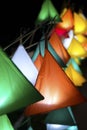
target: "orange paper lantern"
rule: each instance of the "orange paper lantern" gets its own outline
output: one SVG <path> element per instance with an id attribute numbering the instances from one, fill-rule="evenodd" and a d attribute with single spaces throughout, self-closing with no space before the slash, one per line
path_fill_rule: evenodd
<path id="1" fill-rule="evenodd" d="M 66 49 L 65 49 L 59 36 L 58 36 L 54 31 L 50 37 L 49 41 L 52 46 L 56 52 L 60 57 L 63 61 L 64 63 L 68 63 L 67 62 L 70 58 L 70 56 Z"/>
<path id="2" fill-rule="evenodd" d="M 32 115 L 36 114 L 45 113 L 52 110 L 65 107 L 67 106 L 71 106 L 77 104 L 82 103 L 87 100 L 82 96 L 82 95 L 76 88 L 74 85 L 65 73 L 61 67 L 57 63 L 51 54 L 46 50 L 44 58 L 43 63 L 39 72 L 37 79 L 36 84 L 35 86 L 38 91 L 45 97 L 43 101 L 38 102 L 31 105 L 26 108 L 24 113 L 25 113 L 26 116 Z"/>

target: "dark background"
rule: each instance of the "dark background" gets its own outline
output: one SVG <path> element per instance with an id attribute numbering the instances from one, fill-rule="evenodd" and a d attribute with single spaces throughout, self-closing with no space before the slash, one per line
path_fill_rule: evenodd
<path id="1" fill-rule="evenodd" d="M 35 21 L 40 10 L 41 6 L 43 2 L 43 0 L 31 0 L 27 1 L 4 1 L 0 3 L 0 46 L 4 47 L 3 48 L 8 45 L 12 42 L 20 35 L 20 31 L 26 31 L 30 29 L 30 30 L 34 27 L 35 23 Z M 55 7 L 58 11 L 60 13 L 62 9 L 65 5 L 65 3 L 73 7 L 75 11 L 79 11 L 77 10 L 82 9 L 86 17 L 87 15 L 87 0 L 51 0 L 53 3 Z M 75 116 L 79 130 L 87 130 L 87 103 L 79 105 L 72 107 L 73 112 Z M 82 70 L 85 77 L 87 78 L 87 59 L 85 59 L 80 66 Z M 80 91 L 87 97 L 87 83 L 85 83 L 81 89 L 80 87 Z M 18 119 L 16 118 L 18 117 L 14 117 L 15 112 L 14 114 L 13 112 L 11 116 L 10 114 L 9 116 L 12 122 L 13 120 L 14 122 L 14 118 Z M 15 116 L 17 116 L 16 114 Z"/>
<path id="2" fill-rule="evenodd" d="M 0 4 L 0 45 L 6 45 L 10 43 L 15 40 L 15 38 L 19 36 L 21 30 L 25 30 L 25 31 L 29 29 L 33 28 L 33 27 L 35 23 L 35 21 L 40 10 L 41 6 L 43 2 L 43 0 L 30 0 L 28 1 L 2 1 Z M 77 10 L 82 9 L 85 15 L 87 15 L 87 1 L 85 0 L 52 0 L 52 4 L 53 3 L 55 7 L 58 11 L 60 13 L 63 7 L 67 5 L 69 5 L 73 7 L 75 11 L 79 11 Z"/>

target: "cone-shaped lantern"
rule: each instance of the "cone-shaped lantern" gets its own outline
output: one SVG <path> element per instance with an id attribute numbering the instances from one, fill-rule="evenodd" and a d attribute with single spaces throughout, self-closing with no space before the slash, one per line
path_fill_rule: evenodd
<path id="1" fill-rule="evenodd" d="M 66 73 L 74 84 L 77 86 L 79 86 L 79 87 L 83 85 L 83 83 L 87 82 L 86 81 L 86 80 L 83 76 L 82 74 L 75 70 L 73 66 L 71 65 L 73 64 L 69 64 L 69 65 L 65 70 Z"/>
<path id="2" fill-rule="evenodd" d="M 87 57 L 87 53 L 83 47 L 82 46 L 77 39 L 73 38 L 67 50 L 71 57 L 76 58 L 74 57 L 83 58 Z"/>
<path id="3" fill-rule="evenodd" d="M 12 58 L 12 60 L 14 63 L 24 75 L 34 86 L 35 84 L 38 73 L 38 70 L 36 68 L 29 55 L 26 51 L 22 44 L 20 44 L 17 49 Z"/>
<path id="4" fill-rule="evenodd" d="M 67 49 L 69 46 L 73 38 L 74 34 L 73 35 L 73 30 L 70 30 L 68 33 L 68 35 L 69 37 L 62 39 L 63 46 Z"/>
<path id="5" fill-rule="evenodd" d="M 85 101 L 85 99 L 81 94 L 76 88 L 69 78 L 68 77 L 63 70 L 58 64 L 50 53 L 46 50 L 45 53 L 44 60 L 40 70 L 37 78 L 36 85 L 35 85 L 37 89 L 40 93 L 44 95 L 45 99 L 44 100 L 37 103 L 32 104 L 32 105 L 27 107 L 25 110 L 25 114 L 26 116 L 31 115 L 42 113 L 43 113 L 56 109 L 62 108 L 64 107 L 73 105 L 81 103 Z"/>
<path id="6" fill-rule="evenodd" d="M 76 34 L 80 33 L 81 34 L 85 33 L 87 29 L 87 24 L 85 19 L 81 16 L 75 12 L 74 13 L 74 33 Z"/>
<path id="7" fill-rule="evenodd" d="M 70 107 L 65 107 L 67 108 L 63 108 L 49 112 L 47 116 L 48 117 L 46 117 L 44 122 L 47 124 L 57 124 L 66 125 L 73 126 L 71 125 L 76 125 L 76 122 L 74 116 Z"/>
<path id="8" fill-rule="evenodd" d="M 70 58 L 70 56 L 66 49 L 65 49 L 59 36 L 58 36 L 54 31 L 50 37 L 49 41 L 52 46 L 57 54 L 60 56 L 64 63 L 67 63 Z"/>
<path id="9" fill-rule="evenodd" d="M 55 17 L 56 22 L 62 21 L 61 20 L 61 19 L 59 15 L 59 14 L 51 1 L 52 0 L 44 0 L 42 5 L 41 8 L 41 9 L 36 20 L 36 23 L 41 23 L 42 21 L 54 19 Z"/>
<path id="10" fill-rule="evenodd" d="M 21 72 L 7 56 L 1 48 L 0 51 L 0 115 L 3 114 L 11 112 L 15 110 L 19 109 L 28 105 L 36 102 L 43 99 L 43 96 L 39 93 L 35 87 L 33 87 L 33 86 Z"/>
<path id="11" fill-rule="evenodd" d="M 61 16 L 62 22 L 59 22 L 57 25 L 58 28 L 63 28 L 67 30 L 68 31 L 72 29 L 73 29 L 74 23 L 74 19 L 72 11 L 69 7 L 62 16 L 62 18 Z"/>
<path id="12" fill-rule="evenodd" d="M 14 129 L 7 115 L 4 115 L 0 116 L 0 130 L 14 130 Z"/>

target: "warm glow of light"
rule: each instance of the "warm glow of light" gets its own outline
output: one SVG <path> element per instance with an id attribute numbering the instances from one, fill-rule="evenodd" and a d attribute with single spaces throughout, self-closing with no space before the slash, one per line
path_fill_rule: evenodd
<path id="1" fill-rule="evenodd" d="M 62 22 L 58 22 L 57 27 L 60 28 L 58 27 L 66 29 L 68 31 L 72 29 L 73 29 L 74 23 L 74 19 L 72 11 L 69 7 L 62 16 L 62 18 L 61 16 Z"/>
<path id="2" fill-rule="evenodd" d="M 63 61 L 65 63 L 67 63 L 68 59 L 69 61 L 70 56 L 66 49 L 65 49 L 59 36 L 58 36 L 54 31 L 50 37 L 49 41 L 52 46 L 56 52 L 60 57 Z"/>
<path id="3" fill-rule="evenodd" d="M 80 58 L 83 57 L 81 58 L 87 57 L 87 53 L 80 43 L 79 42 L 79 41 L 74 38 L 73 38 L 67 50 L 71 57 L 75 58 L 76 57 Z"/>
<path id="4" fill-rule="evenodd" d="M 80 73 L 73 68 L 72 64 L 69 64 L 69 65 L 65 70 L 66 73 L 74 84 L 77 86 L 79 86 L 79 87 L 83 85 L 84 82 L 85 84 L 86 80 L 81 73 Z"/>
<path id="5" fill-rule="evenodd" d="M 85 101 L 84 97 L 81 94 L 75 87 L 74 85 L 65 73 L 62 68 L 58 64 L 50 53 L 46 50 L 45 53 L 46 51 L 44 58 L 43 63 L 39 72 L 35 86 L 40 93 L 44 96 L 44 100 L 38 102 L 31 105 L 26 108 L 25 113 L 26 116 L 30 115 L 34 115 L 35 114 L 47 112 L 55 109 L 62 108 L 67 106 L 71 106 L 77 104 L 78 104 Z"/>
<path id="6" fill-rule="evenodd" d="M 85 33 L 87 30 L 87 24 L 85 19 L 77 13 L 75 11 L 74 14 L 74 33 L 76 34 L 80 33 L 81 34 Z"/>

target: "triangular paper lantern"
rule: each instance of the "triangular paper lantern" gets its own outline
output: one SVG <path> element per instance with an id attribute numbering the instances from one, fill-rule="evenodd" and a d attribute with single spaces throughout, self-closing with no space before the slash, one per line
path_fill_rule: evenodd
<path id="1" fill-rule="evenodd" d="M 68 32 L 68 36 L 70 37 L 64 38 L 62 40 L 63 46 L 67 49 L 69 46 L 73 38 L 74 34 L 73 35 L 73 30 L 71 30 Z"/>
<path id="2" fill-rule="evenodd" d="M 77 86 L 82 86 L 84 82 L 85 84 L 86 80 L 81 73 L 80 73 L 73 68 L 72 64 L 68 64 L 70 65 L 66 68 L 65 69 L 66 74 L 67 74 L 73 83 Z"/>
<path id="3" fill-rule="evenodd" d="M 42 21 L 54 19 L 55 17 L 56 22 L 57 22 L 61 21 L 60 17 L 56 9 L 51 1 L 52 0 L 44 0 L 42 5 L 41 8 L 41 9 L 39 13 L 37 18 L 36 23 L 41 23 Z"/>
<path id="4" fill-rule="evenodd" d="M 14 129 L 7 115 L 4 115 L 0 116 L 0 130 L 14 130 Z"/>
<path id="5" fill-rule="evenodd" d="M 57 25 L 58 28 L 63 28 L 67 30 L 68 31 L 72 29 L 73 29 L 74 23 L 74 19 L 72 11 L 69 7 L 62 16 L 62 18 L 61 16 L 62 22 L 59 22 Z"/>
<path id="6" fill-rule="evenodd" d="M 86 20 L 79 15 L 78 13 L 74 12 L 74 33 L 77 34 L 79 33 L 82 34 L 86 32 L 87 28 Z"/>
<path id="7" fill-rule="evenodd" d="M 73 38 L 67 50 L 71 57 L 76 58 L 74 57 L 83 58 L 87 57 L 87 52 L 85 50 L 79 42 L 79 41 L 74 38 Z"/>
<path id="8" fill-rule="evenodd" d="M 32 60 L 31 59 L 31 58 L 27 52 L 26 51 L 22 44 L 20 44 L 17 49 L 13 56 L 12 55 L 12 60 L 14 63 L 19 69 L 28 80 L 34 85 L 35 85 L 36 80 L 38 73 L 38 71 L 35 66 Z"/>
<path id="9" fill-rule="evenodd" d="M 0 115 L 3 114 L 5 114 L 16 110 L 24 107 L 28 105 L 36 102 L 43 99 L 43 96 L 39 93 L 35 87 L 33 87 L 33 86 L 21 72 L 7 56 L 1 48 L 0 51 Z"/>
<path id="10" fill-rule="evenodd" d="M 66 125 L 54 124 L 53 124 L 47 124 L 46 126 L 47 130 L 65 130 L 70 126 Z"/>
<path id="11" fill-rule="evenodd" d="M 76 125 L 76 122 L 73 115 L 72 111 L 70 107 L 65 107 L 67 108 L 63 108 L 49 112 L 44 122 L 46 123 L 44 124 L 55 124 L 68 125 L 73 126 L 71 125 Z"/>
<path id="12" fill-rule="evenodd" d="M 25 115 L 27 116 L 41 113 L 45 113 L 55 109 L 64 108 L 62 107 L 70 106 L 81 103 L 85 101 L 85 99 L 80 92 L 79 92 L 71 81 L 60 66 L 55 60 L 51 54 L 46 50 L 46 51 L 43 63 L 40 70 L 37 78 L 36 85 L 35 85 L 37 90 L 43 95 L 45 99 L 44 100 L 37 103 L 32 104 L 32 105 L 27 107 L 25 110 Z"/>
<path id="13" fill-rule="evenodd" d="M 51 34 L 49 41 L 52 46 L 57 54 L 60 56 L 64 63 L 67 63 L 70 58 L 70 56 L 66 49 L 65 49 L 59 36 L 54 32 L 53 34 L 52 32 L 52 36 Z"/>

